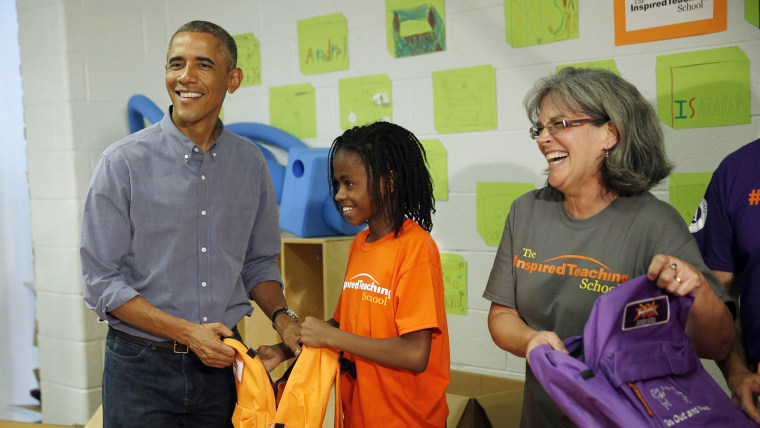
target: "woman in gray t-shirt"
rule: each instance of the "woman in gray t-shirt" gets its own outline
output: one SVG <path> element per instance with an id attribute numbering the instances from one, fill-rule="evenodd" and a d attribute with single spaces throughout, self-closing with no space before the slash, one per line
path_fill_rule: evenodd
<path id="1" fill-rule="evenodd" d="M 597 297 L 633 277 L 646 274 L 662 288 L 677 295 L 694 294 L 695 300 L 687 324 L 687 331 L 699 355 L 704 358 L 721 359 L 727 354 L 733 341 L 731 305 L 732 301 L 704 263 L 683 219 L 670 205 L 657 199 L 648 190 L 670 174 L 672 167 L 665 154 L 662 131 L 655 111 L 635 87 L 612 72 L 599 69 L 580 69 L 569 67 L 538 81 L 525 98 L 525 107 L 533 126 L 529 129 L 548 165 L 547 187 L 523 195 L 512 204 L 484 296 L 492 301 L 489 317 L 489 329 L 495 344 L 518 357 L 526 357 L 537 345 L 548 344 L 557 350 L 565 350 L 562 339 L 581 334 L 589 313 Z M 544 391 L 531 372 L 528 361 L 521 426 L 574 426 Z"/>

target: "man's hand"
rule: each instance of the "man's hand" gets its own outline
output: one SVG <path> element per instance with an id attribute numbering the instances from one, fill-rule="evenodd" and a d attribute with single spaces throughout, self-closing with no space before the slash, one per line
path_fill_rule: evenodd
<path id="1" fill-rule="evenodd" d="M 760 414 L 757 409 L 757 400 L 760 393 L 760 374 L 745 371 L 744 373 L 732 375 L 727 381 L 728 386 L 732 393 L 732 399 L 742 410 L 749 417 L 760 426 Z"/>
<path id="2" fill-rule="evenodd" d="M 301 340 L 301 325 L 296 321 L 285 314 L 282 314 L 274 320 L 274 327 L 282 339 L 282 343 L 288 348 L 293 355 L 297 357 L 301 351 L 300 338 Z"/>
<path id="3" fill-rule="evenodd" d="M 190 350 L 198 356 L 206 366 L 220 368 L 229 366 L 233 363 L 236 353 L 234 349 L 222 343 L 221 337 L 228 337 L 233 336 L 233 332 L 227 327 L 220 323 L 200 324 L 192 331 L 187 344 Z"/>

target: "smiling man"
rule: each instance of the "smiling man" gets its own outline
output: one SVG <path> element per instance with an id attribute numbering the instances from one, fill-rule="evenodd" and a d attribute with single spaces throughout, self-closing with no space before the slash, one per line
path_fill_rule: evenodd
<path id="1" fill-rule="evenodd" d="M 222 28 L 206 21 L 192 21 L 179 28 L 170 41 L 166 67 L 166 85 L 172 104 L 162 121 L 108 146 L 97 163 L 85 204 L 82 229 L 81 252 L 84 302 L 109 324 L 103 374 L 104 427 L 229 427 L 236 397 L 232 365 L 236 351 L 222 343 L 220 337 L 236 335 L 236 324 L 253 310 L 249 298 L 257 302 L 292 352 L 299 353 L 297 316 L 287 307 L 276 262 L 281 245 L 274 192 L 264 156 L 255 145 L 225 129 L 218 117 L 227 93 L 235 93 L 242 80 L 242 71 L 236 67 L 237 49 L 233 38 Z"/>

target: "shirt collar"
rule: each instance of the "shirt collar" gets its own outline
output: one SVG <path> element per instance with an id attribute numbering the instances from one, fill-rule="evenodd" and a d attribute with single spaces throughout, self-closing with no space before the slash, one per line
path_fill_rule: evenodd
<path id="1" fill-rule="evenodd" d="M 188 138 L 176 127 L 171 118 L 173 106 L 169 106 L 168 112 L 164 116 L 160 122 L 160 126 L 162 130 L 169 138 L 170 144 L 183 162 L 188 162 L 193 152 L 197 145 Z M 224 132 L 224 126 L 221 120 L 217 118 L 217 138 L 208 151 L 212 156 L 212 160 L 216 160 L 217 152 L 221 144 L 221 139 Z"/>

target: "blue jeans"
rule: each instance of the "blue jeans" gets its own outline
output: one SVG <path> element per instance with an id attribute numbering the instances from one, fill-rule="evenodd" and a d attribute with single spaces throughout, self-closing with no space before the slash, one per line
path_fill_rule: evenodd
<path id="1" fill-rule="evenodd" d="M 102 392 L 104 428 L 139 427 L 183 428 L 188 427 L 232 427 L 231 420 L 236 400 L 236 391 L 232 367 L 212 368 L 204 365 L 196 355 L 191 352 L 184 354 L 176 354 L 171 350 L 158 347 L 138 341 L 109 327 L 106 343 Z"/>

